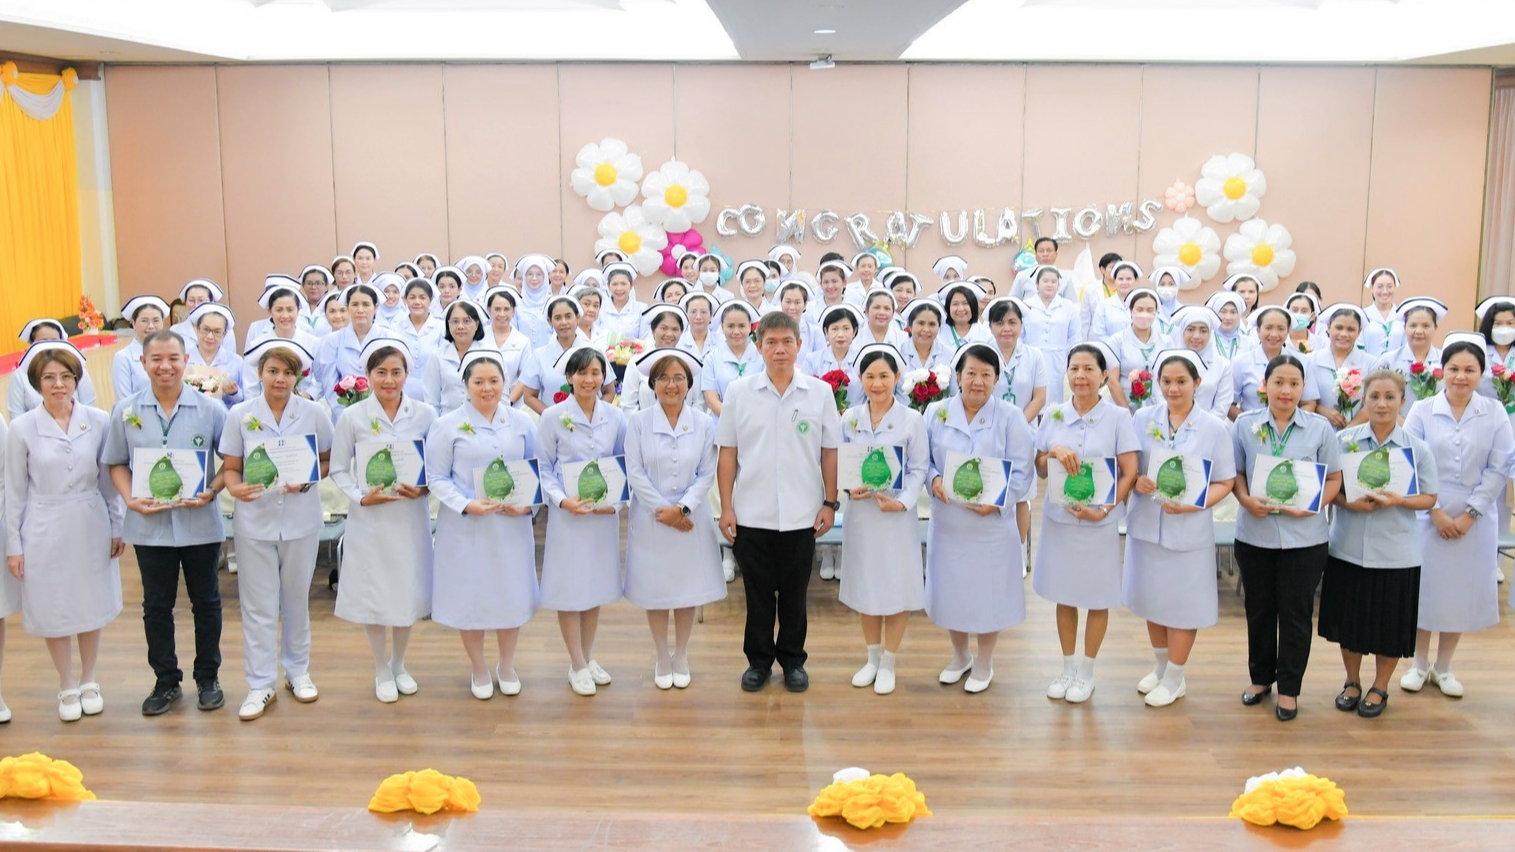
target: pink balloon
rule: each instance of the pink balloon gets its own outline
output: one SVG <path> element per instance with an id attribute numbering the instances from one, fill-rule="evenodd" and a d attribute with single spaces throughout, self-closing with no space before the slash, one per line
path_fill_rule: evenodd
<path id="1" fill-rule="evenodd" d="M 701 234 L 695 229 L 691 229 L 684 232 L 672 233 L 667 234 L 668 244 L 661 252 L 662 256 L 661 271 L 666 275 L 671 277 L 679 275 L 679 261 L 682 254 L 692 252 L 697 255 L 704 253 L 703 239 Z M 685 251 L 675 255 L 676 247 L 682 247 Z"/>

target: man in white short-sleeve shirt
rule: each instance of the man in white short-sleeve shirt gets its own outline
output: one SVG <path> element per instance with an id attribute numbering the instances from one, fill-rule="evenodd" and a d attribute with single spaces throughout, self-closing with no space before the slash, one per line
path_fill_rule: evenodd
<path id="1" fill-rule="evenodd" d="M 832 527 L 838 506 L 836 463 L 841 424 L 830 385 L 794 369 L 801 342 L 798 325 L 787 315 L 777 311 L 763 316 L 756 331 L 766 370 L 737 380 L 728 387 L 716 439 L 719 449 L 718 480 L 722 509 L 719 526 L 741 567 L 748 605 L 744 650 L 750 664 L 742 679 L 742 689 L 754 693 L 767 685 L 775 659 L 783 669 L 786 688 L 795 693 L 808 688 L 804 645 L 807 629 L 806 597 L 816 539 Z"/>

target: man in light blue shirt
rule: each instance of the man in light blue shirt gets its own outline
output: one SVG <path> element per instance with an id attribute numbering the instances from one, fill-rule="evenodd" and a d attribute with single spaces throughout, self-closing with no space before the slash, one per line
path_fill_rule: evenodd
<path id="1" fill-rule="evenodd" d="M 176 657 L 173 614 L 181 569 L 194 616 L 196 653 L 193 671 L 201 711 L 220 708 L 225 700 L 218 680 L 222 615 L 217 573 L 224 532 L 215 497 L 223 485 L 213 461 L 226 418 L 226 407 L 183 384 L 186 355 L 183 340 L 173 331 L 157 331 L 143 339 L 141 361 L 150 383 L 148 387 L 119 400 L 113 410 L 104 455 L 113 482 L 126 502 L 124 541 L 134 546 L 143 584 L 143 618 L 149 658 L 157 679 L 153 691 L 143 703 L 143 715 L 162 715 L 181 695 L 182 674 Z M 134 452 L 140 449 L 192 450 L 205 452 L 205 474 L 195 490 L 185 483 L 187 497 L 171 503 L 132 495 Z"/>

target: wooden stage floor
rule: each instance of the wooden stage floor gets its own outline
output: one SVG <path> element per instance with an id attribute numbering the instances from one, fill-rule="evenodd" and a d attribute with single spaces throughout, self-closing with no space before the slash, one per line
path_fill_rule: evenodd
<path id="1" fill-rule="evenodd" d="M 698 820 L 741 815 L 798 816 L 836 769 L 853 765 L 914 776 L 941 822 L 957 817 L 1223 817 L 1248 776 L 1297 765 L 1340 782 L 1354 815 L 1407 816 L 1501 815 L 1515 813 L 1515 750 L 1511 739 L 1515 642 L 1509 623 L 1464 639 L 1456 667 L 1468 697 L 1450 700 L 1432 688 L 1411 696 L 1392 685 L 1390 709 L 1376 721 L 1338 712 L 1331 704 L 1342 680 L 1337 649 L 1317 639 L 1297 721 L 1279 724 L 1268 705 L 1245 709 L 1237 698 L 1247 681 L 1242 601 L 1225 589 L 1220 626 L 1203 632 L 1187 672 L 1189 696 L 1166 710 L 1147 709 L 1133 686 L 1152 666 L 1143 623 L 1126 611 L 1113 612 L 1092 701 L 1080 706 L 1047 700 L 1043 690 L 1060 669 L 1052 607 L 1028 591 L 1028 621 L 1001 637 L 993 687 L 977 697 L 935 682 L 949 654 L 947 635 L 918 614 L 904 642 L 896 694 L 882 697 L 848 683 L 864 654 L 855 617 L 836 600 L 836 583 L 811 581 L 810 692 L 791 696 L 776 682 L 756 696 L 740 692 L 743 601 L 739 580 L 726 600 L 709 606 L 691 647 L 692 687 L 664 692 L 653 687 L 651 646 L 642 612 L 623 601 L 605 610 L 596 655 L 616 680 L 591 699 L 571 694 L 554 614 L 543 611 L 523 630 L 517 666 L 525 687 L 518 697 L 477 701 L 468 694 L 469 667 L 455 632 L 429 622 L 418 624 L 407 661 L 421 691 L 390 706 L 376 701 L 363 630 L 334 618 L 323 565 L 312 593 L 317 704 L 300 705 L 285 691 L 263 719 L 243 724 L 235 714 L 245 690 L 236 577 L 223 573 L 225 709 L 199 713 L 190 695 L 165 717 L 143 718 L 138 707 L 152 685 L 140 623 L 140 586 L 129 548 L 122 565 L 127 608 L 106 631 L 99 677 L 107 704 L 105 714 L 66 725 L 55 717 L 55 676 L 42 643 L 10 619 L 3 692 L 16 717 L 0 729 L 3 755 L 39 751 L 77 763 L 97 796 L 114 801 L 361 808 L 388 773 L 430 767 L 476 780 L 486 809 L 679 814 Z M 192 657 L 191 619 L 182 594 L 177 618 L 181 663 Z"/>

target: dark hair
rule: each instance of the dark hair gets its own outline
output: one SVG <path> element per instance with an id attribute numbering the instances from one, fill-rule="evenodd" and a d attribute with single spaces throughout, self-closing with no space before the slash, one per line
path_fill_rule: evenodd
<path id="1" fill-rule="evenodd" d="M 164 314 L 158 305 L 150 303 L 144 303 L 136 308 L 128 319 L 134 323 L 141 312 L 146 309 L 152 309 L 160 312 L 160 317 L 165 320 L 169 319 L 172 312 L 172 305 L 168 314 Z M 175 304 L 183 304 L 180 300 L 175 300 Z"/>
<path id="2" fill-rule="evenodd" d="M 77 384 L 82 374 L 82 366 L 79 359 L 65 349 L 55 348 L 48 348 L 39 352 L 30 363 L 27 372 L 27 379 L 32 388 L 40 393 L 41 374 L 46 365 L 55 362 L 61 364 L 71 372 Z"/>
<path id="3" fill-rule="evenodd" d="M 1033 243 L 1033 251 L 1039 248 L 1043 242 L 1051 243 L 1055 251 L 1058 247 L 1058 243 L 1057 240 L 1049 236 L 1040 236 L 1035 239 Z"/>
<path id="4" fill-rule="evenodd" d="M 349 287 L 343 300 L 344 305 L 350 306 L 351 300 L 356 294 L 368 294 L 376 307 L 381 301 L 378 291 L 368 284 L 354 284 Z"/>
<path id="5" fill-rule="evenodd" d="M 1339 308 L 1324 317 L 1327 329 L 1334 321 L 1338 316 L 1346 316 L 1351 318 L 1354 322 L 1358 323 L 1359 333 L 1363 325 L 1361 319 L 1358 314 L 1345 308 Z"/>
<path id="6" fill-rule="evenodd" d="M 1323 295 L 1320 286 L 1312 281 L 1307 280 L 1299 283 L 1296 287 L 1294 293 L 1311 292 L 1318 299 L 1323 299 Z"/>
<path id="7" fill-rule="evenodd" d="M 260 373 L 270 359 L 275 359 L 283 362 L 296 376 L 300 376 L 304 369 L 300 359 L 294 351 L 282 346 L 272 346 L 263 352 L 258 358 L 258 372 Z"/>
<path id="8" fill-rule="evenodd" d="M 1411 316 L 1418 312 L 1426 312 L 1432 319 L 1433 326 L 1437 326 L 1439 323 L 1434 309 L 1427 305 L 1415 305 L 1404 312 L 1402 319 L 1406 324 Z"/>
<path id="9" fill-rule="evenodd" d="M 670 368 L 670 361 L 673 366 L 677 366 L 685 372 L 685 377 L 692 382 L 693 376 L 691 369 L 681 358 L 670 355 L 661 358 L 652 364 L 647 377 L 647 383 L 650 388 L 655 388 L 655 382 L 665 374 Z"/>
<path id="10" fill-rule="evenodd" d="M 1171 363 L 1180 363 L 1191 378 L 1191 379 L 1200 380 L 1200 373 L 1193 363 L 1189 359 L 1179 355 L 1171 355 L 1163 359 L 1158 365 L 1157 370 L 1159 377 L 1162 370 Z"/>
<path id="11" fill-rule="evenodd" d="M 1080 353 L 1084 353 L 1093 355 L 1099 368 L 1102 373 L 1110 369 L 1105 357 L 1104 352 L 1100 348 L 1087 343 L 1083 343 L 1073 347 L 1069 352 L 1068 358 L 1070 363 L 1073 356 Z"/>
<path id="12" fill-rule="evenodd" d="M 807 287 L 803 282 L 796 280 L 790 280 L 781 285 L 778 290 L 778 294 L 781 300 L 786 291 L 794 289 L 799 291 L 807 304 L 810 302 L 810 293 Z"/>
<path id="13" fill-rule="evenodd" d="M 1397 385 L 1400 395 L 1403 400 L 1407 383 L 1406 378 L 1399 371 L 1386 367 L 1373 370 L 1364 378 L 1361 387 L 1364 398 L 1367 390 L 1375 381 L 1388 380 Z"/>
<path id="14" fill-rule="evenodd" d="M 1479 331 L 1488 343 L 1492 345 L 1492 332 L 1497 316 L 1501 313 L 1515 313 L 1515 304 L 1507 302 L 1501 302 L 1491 306 L 1486 312 L 1479 326 Z"/>
<path id="15" fill-rule="evenodd" d="M 268 310 L 272 311 L 273 307 L 282 299 L 287 298 L 292 299 L 295 303 L 297 310 L 301 300 L 301 297 L 297 295 L 296 291 L 282 286 L 269 300 Z"/>
<path id="16" fill-rule="evenodd" d="M 1160 311 L 1161 307 L 1158 296 L 1153 292 L 1139 292 L 1127 303 L 1128 310 L 1133 310 L 1137 303 L 1145 299 L 1149 299 L 1153 301 L 1155 307 Z"/>
<path id="17" fill-rule="evenodd" d="M 681 332 L 685 329 L 686 323 L 684 319 L 684 315 L 674 311 L 665 310 L 655 314 L 649 329 L 655 331 L 657 327 L 661 325 L 664 320 L 671 317 L 677 321 Z"/>
<path id="18" fill-rule="evenodd" d="M 372 247 L 366 244 L 364 244 L 356 247 L 353 252 L 353 257 L 355 258 L 357 253 L 361 251 L 369 251 L 372 257 L 377 260 L 377 253 Z"/>
<path id="19" fill-rule="evenodd" d="M 475 368 L 481 364 L 488 364 L 496 367 L 500 372 L 503 381 L 505 374 L 503 363 L 492 355 L 473 359 L 464 369 L 462 373 L 462 381 L 466 384 L 469 380 Z"/>
<path id="20" fill-rule="evenodd" d="M 453 334 L 450 322 L 450 316 L 455 310 L 460 309 L 466 311 L 475 322 L 476 326 L 472 337 L 473 341 L 483 340 L 483 320 L 473 303 L 465 300 L 460 299 L 449 305 L 443 316 L 444 326 L 444 339 L 450 343 L 455 343 L 456 339 Z"/>
<path id="21" fill-rule="evenodd" d="M 518 302 L 513 292 L 509 289 L 505 288 L 501 288 L 496 290 L 490 294 L 486 300 L 485 306 L 486 310 L 492 309 L 493 302 L 498 298 L 506 298 L 510 303 L 513 309 L 519 308 Z"/>
<path id="22" fill-rule="evenodd" d="M 1486 352 L 1484 347 L 1468 341 L 1457 341 L 1445 347 L 1441 354 L 1441 362 L 1444 366 L 1452 356 L 1466 352 L 1473 355 L 1477 361 L 1480 373 L 1486 368 Z"/>
<path id="23" fill-rule="evenodd" d="M 787 330 L 793 333 L 796 341 L 800 341 L 800 329 L 797 322 L 791 317 L 781 311 L 773 311 L 762 316 L 757 324 L 756 339 L 760 344 L 769 332 Z"/>
<path id="24" fill-rule="evenodd" d="M 876 298 L 883 297 L 887 297 L 891 299 L 891 307 L 896 311 L 898 307 L 895 302 L 892 292 L 885 290 L 876 290 L 869 293 L 865 299 L 864 312 L 871 308 L 871 304 Z"/>
<path id="25" fill-rule="evenodd" d="M 404 352 L 395 346 L 383 346 L 374 351 L 369 357 L 365 365 L 365 373 L 371 373 L 389 357 L 397 357 L 401 360 L 402 366 L 408 375 L 409 365 Z"/>
<path id="26" fill-rule="evenodd" d="M 149 346 L 156 342 L 172 342 L 178 345 L 181 352 L 187 352 L 187 343 L 178 333 L 168 329 L 162 329 L 148 335 L 143 340 L 141 345 L 144 354 Z"/>
<path id="27" fill-rule="evenodd" d="M 426 279 L 419 277 L 414 277 L 407 282 L 403 292 L 403 298 L 408 298 L 412 291 L 418 289 L 424 290 L 430 299 L 433 295 L 432 284 Z"/>
<path id="28" fill-rule="evenodd" d="M 724 324 L 724 319 L 727 314 L 733 311 L 743 314 L 744 319 L 748 319 L 749 327 L 751 324 L 750 315 L 743 305 L 745 304 L 733 300 L 728 302 L 721 306 L 717 314 L 717 320 L 718 324 Z"/>
<path id="29" fill-rule="evenodd" d="M 402 262 L 394 268 L 395 273 L 399 273 L 401 269 L 408 269 L 412 275 L 408 276 L 413 279 L 419 277 L 419 268 L 415 265 L 409 262 Z"/>
<path id="30" fill-rule="evenodd" d="M 943 309 L 939 304 L 932 300 L 926 299 L 920 299 L 914 308 L 910 308 L 906 318 L 908 324 L 912 324 L 917 316 L 924 311 L 930 311 L 934 313 L 940 325 L 947 320 Z"/>
<path id="31" fill-rule="evenodd" d="M 858 329 L 858 325 L 855 317 L 851 312 L 844 310 L 839 310 L 828 313 L 821 330 L 824 332 L 829 331 L 829 328 L 838 321 L 844 320 L 852 324 L 855 333 Z"/>
<path id="32" fill-rule="evenodd" d="M 573 376 L 586 371 L 591 363 L 598 361 L 602 370 L 602 374 L 608 375 L 608 364 L 604 355 L 596 349 L 585 347 L 576 350 L 571 354 L 565 366 L 565 378 Z"/>
<path id="33" fill-rule="evenodd" d="M 215 300 L 211 291 L 210 288 L 203 284 L 194 284 L 185 288 L 184 295 L 186 298 L 189 293 L 197 289 L 204 290 L 209 301 L 214 302 Z"/>
<path id="34" fill-rule="evenodd" d="M 1098 265 L 1099 269 L 1104 269 L 1124 259 L 1118 253 L 1112 252 L 1108 252 L 1101 256 Z"/>
<path id="35" fill-rule="evenodd" d="M 618 268 L 609 272 L 605 278 L 605 284 L 607 288 L 611 282 L 616 276 L 620 275 L 625 277 L 628 284 L 634 284 L 634 278 L 631 272 L 623 268 Z"/>
<path id="36" fill-rule="evenodd" d="M 1277 305 L 1266 305 L 1257 310 L 1253 321 L 1254 327 L 1260 329 L 1264 318 L 1269 312 L 1277 312 L 1283 314 L 1285 325 L 1288 326 L 1292 323 L 1292 317 L 1288 311 Z"/>
<path id="37" fill-rule="evenodd" d="M 45 328 L 49 328 L 59 333 L 59 339 L 66 339 L 67 335 L 65 331 L 60 330 L 59 327 L 51 322 L 39 322 L 32 330 L 28 336 L 27 343 L 32 343 L 36 341 L 38 332 Z"/>
<path id="38" fill-rule="evenodd" d="M 997 381 L 1001 371 L 1001 360 L 999 354 L 985 344 L 979 343 L 972 343 L 964 347 L 962 356 L 958 363 L 957 373 L 961 375 L 968 359 L 973 359 L 992 367 Z"/>
<path id="39" fill-rule="evenodd" d="M 819 261 L 821 265 L 833 260 L 844 261 L 847 259 L 840 253 L 833 251 L 829 251 L 822 255 Z"/>
<path id="40" fill-rule="evenodd" d="M 987 319 L 990 325 L 1003 321 L 1006 313 L 1013 311 L 1018 319 L 1024 321 L 1024 317 L 1019 305 L 1011 301 L 998 301 L 989 306 Z"/>
<path id="41" fill-rule="evenodd" d="M 950 316 L 953 299 L 960 296 L 967 302 L 970 312 L 969 325 L 977 323 L 979 319 L 979 309 L 978 302 L 967 289 L 959 288 L 951 291 L 948 296 L 945 306 L 945 311 L 947 315 L 947 322 L 951 321 Z"/>
<path id="42" fill-rule="evenodd" d="M 345 258 L 341 258 L 334 261 L 329 270 L 335 275 L 337 268 L 344 264 L 351 266 L 355 269 L 355 264 L 351 259 Z"/>
<path id="43" fill-rule="evenodd" d="M 777 275 L 784 275 L 784 270 L 781 264 L 775 260 L 765 260 L 763 262 L 769 271 L 770 271 Z"/>
<path id="44" fill-rule="evenodd" d="M 884 351 L 876 350 L 867 353 L 860 358 L 856 368 L 859 375 L 866 371 L 869 366 L 876 361 L 883 359 L 889 363 L 891 370 L 897 374 L 900 373 L 900 365 L 895 357 L 891 354 Z"/>
<path id="45" fill-rule="evenodd" d="M 329 286 L 330 282 L 327 276 L 321 274 L 317 269 L 310 269 L 302 275 L 300 280 L 301 286 L 304 286 L 307 278 L 311 275 L 318 275 L 323 286 Z"/>
<path id="46" fill-rule="evenodd" d="M 571 274 L 571 270 L 568 264 L 563 260 L 556 257 L 553 261 L 554 268 L 561 266 L 565 275 Z"/>
<path id="47" fill-rule="evenodd" d="M 683 279 L 670 279 L 662 284 L 658 288 L 662 298 L 667 299 L 667 289 L 671 287 L 677 287 L 682 291 L 680 298 L 689 292 L 688 286 Z"/>
<path id="48" fill-rule="evenodd" d="M 687 252 L 681 256 L 678 262 L 678 266 L 681 270 L 686 262 L 692 262 L 697 264 L 698 255 L 693 252 Z"/>
<path id="49" fill-rule="evenodd" d="M 1263 377 L 1265 382 L 1280 366 L 1292 366 L 1300 371 L 1302 381 L 1304 377 L 1304 367 L 1301 359 L 1285 350 L 1270 360 L 1266 366 Z"/>
<path id="50" fill-rule="evenodd" d="M 434 282 L 440 288 L 441 279 L 445 278 L 450 278 L 461 289 L 463 282 L 458 274 L 449 269 L 445 271 L 439 270 L 433 274 Z"/>

